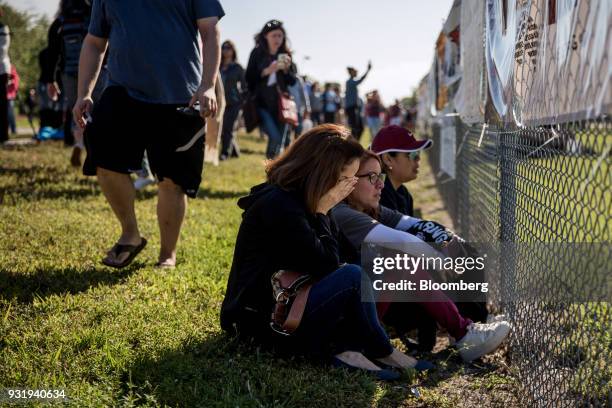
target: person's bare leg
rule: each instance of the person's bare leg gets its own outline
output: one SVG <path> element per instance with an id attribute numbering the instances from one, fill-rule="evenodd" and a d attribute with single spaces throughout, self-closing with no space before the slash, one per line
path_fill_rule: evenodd
<path id="1" fill-rule="evenodd" d="M 158 200 L 157 209 L 158 222 L 160 230 L 160 239 L 161 243 L 159 259 L 160 266 L 174 266 L 176 262 L 176 247 L 178 240 L 182 223 L 186 212 L 187 199 L 182 189 L 171 180 L 165 177 L 159 184 Z"/>
<path id="2" fill-rule="evenodd" d="M 122 233 L 117 243 L 128 245 L 137 245 L 141 243 L 141 239 L 137 223 L 134 207 L 135 191 L 129 175 L 115 172 L 97 167 L 97 178 L 102 191 L 121 225 Z M 116 258 L 110 252 L 107 258 L 110 262 L 117 263 L 123 262 L 129 255 L 128 253 L 122 253 Z"/>

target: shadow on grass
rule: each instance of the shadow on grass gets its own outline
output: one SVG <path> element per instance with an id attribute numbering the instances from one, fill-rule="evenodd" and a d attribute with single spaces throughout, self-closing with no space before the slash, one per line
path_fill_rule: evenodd
<path id="1" fill-rule="evenodd" d="M 14 178 L 14 182 L 9 185 L 0 187 L 0 204 L 10 204 L 22 200 L 33 201 L 47 199 L 80 199 L 89 196 L 97 195 L 101 194 L 95 178 L 80 178 L 76 179 L 68 172 L 64 169 L 54 167 L 36 166 L 29 167 L 25 166 L 11 167 L 0 167 L 0 177 L 5 176 Z"/>
<path id="2" fill-rule="evenodd" d="M 213 190 L 209 188 L 203 188 L 198 191 L 196 198 L 201 199 L 205 198 L 210 199 L 228 199 L 239 198 L 247 195 L 250 193 L 247 191 L 233 191 Z M 157 197 L 158 193 L 157 188 L 152 188 L 146 190 L 138 191 L 136 196 L 137 200 L 147 200 L 152 199 Z"/>
<path id="3" fill-rule="evenodd" d="M 9 188 L 0 187 L 0 204 L 14 204 L 18 201 L 23 200 L 31 201 L 42 200 L 65 199 L 82 199 L 86 197 L 100 195 L 101 193 L 96 187 L 86 187 L 68 186 L 64 188 L 56 186 L 49 188 L 41 188 L 37 186 L 38 182 L 32 182 L 25 186 L 21 187 L 7 187 Z"/>
<path id="4" fill-rule="evenodd" d="M 238 343 L 235 339 L 220 333 L 213 333 L 203 340 L 186 339 L 178 349 L 169 350 L 155 356 L 142 357 L 126 370 L 122 379 L 124 394 L 122 399 L 139 404 L 154 403 L 159 405 L 221 407 L 237 406 L 314 407 L 352 407 L 371 406 L 377 389 L 375 379 L 362 373 L 353 373 L 310 362 L 302 358 L 279 356 L 250 344 Z M 401 401 L 409 397 L 409 388 L 404 391 L 394 392 L 394 399 Z M 391 389 L 397 382 L 384 387 Z"/>
<path id="5" fill-rule="evenodd" d="M 129 266 L 120 270 L 113 270 L 107 267 L 94 268 L 83 271 L 76 268 L 52 269 L 39 269 L 27 274 L 20 274 L 0 269 L 0 297 L 9 301 L 13 299 L 22 303 L 29 303 L 35 298 L 43 298 L 54 295 L 71 294 L 76 294 L 101 285 L 109 286 L 123 282 L 138 269 L 145 265 L 141 262 L 134 262 Z"/>
<path id="6" fill-rule="evenodd" d="M 241 148 L 240 150 L 240 154 L 243 155 L 261 155 L 265 154 L 265 150 L 255 150 L 247 148 Z"/>

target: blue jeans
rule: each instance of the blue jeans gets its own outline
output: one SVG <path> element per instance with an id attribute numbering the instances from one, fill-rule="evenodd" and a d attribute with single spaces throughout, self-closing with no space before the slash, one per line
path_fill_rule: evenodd
<path id="1" fill-rule="evenodd" d="M 228 157 L 239 155 L 239 150 L 236 138 L 234 134 L 234 126 L 241 109 L 241 103 L 237 103 L 228 105 L 227 104 L 224 114 L 222 127 L 221 144 L 221 150 L 220 155 Z"/>
<path id="2" fill-rule="evenodd" d="M 381 127 L 381 121 L 380 117 L 376 117 L 368 116 L 366 120 L 367 120 L 367 124 L 370 130 L 371 141 L 376 135 Z"/>
<path id="3" fill-rule="evenodd" d="M 263 108 L 258 108 L 257 111 L 264 131 L 268 136 L 268 143 L 266 151 L 266 157 L 270 159 L 274 158 L 280 153 L 283 135 L 284 125 L 267 110 Z"/>
<path id="4" fill-rule="evenodd" d="M 9 128 L 11 132 L 11 133 L 15 134 L 17 133 L 16 126 L 16 122 L 14 109 L 15 101 L 13 100 L 8 100 L 8 118 Z"/>
<path id="5" fill-rule="evenodd" d="M 362 301 L 362 278 L 368 279 L 366 275 L 362 276 L 362 268 L 356 265 L 345 265 L 314 284 L 310 291 L 304 313 L 300 325 L 295 333 L 300 343 L 309 352 L 315 354 L 335 354 L 345 351 L 359 351 L 373 358 L 379 358 L 389 355 L 393 350 L 388 337 L 378 319 L 370 284 L 363 287 L 370 288 L 367 293 L 363 293 L 364 298 L 371 301 Z"/>

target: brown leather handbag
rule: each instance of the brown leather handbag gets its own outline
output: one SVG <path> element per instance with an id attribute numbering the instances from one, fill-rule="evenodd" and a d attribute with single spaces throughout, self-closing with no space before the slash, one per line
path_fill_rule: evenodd
<path id="1" fill-rule="evenodd" d="M 288 92 L 284 92 L 277 86 L 279 105 L 278 109 L 279 111 L 279 119 L 282 123 L 287 124 L 293 127 L 297 127 L 298 123 L 298 114 L 297 105 L 293 98 Z"/>
<path id="2" fill-rule="evenodd" d="M 280 270 L 272 275 L 271 282 L 275 303 L 271 318 L 270 326 L 276 332 L 287 336 L 292 334 L 298 327 L 302 318 L 308 297 L 308 295 L 313 283 L 310 275 L 304 274 L 298 272 L 285 270 Z"/>

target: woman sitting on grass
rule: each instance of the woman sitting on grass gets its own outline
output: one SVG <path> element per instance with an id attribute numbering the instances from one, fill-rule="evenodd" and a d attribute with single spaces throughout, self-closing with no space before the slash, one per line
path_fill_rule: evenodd
<path id="1" fill-rule="evenodd" d="M 384 186 L 381 192 L 380 205 L 408 216 L 414 216 L 413 197 L 405 186 L 405 184 L 418 178 L 421 153 L 432 146 L 433 142 L 429 139 L 417 140 L 408 129 L 397 126 L 386 126 L 381 129 L 372 141 L 371 150 L 380 157 L 383 171 L 386 175 Z M 432 242 L 449 241 L 453 235 L 445 226 L 433 221 L 429 221 L 415 224 L 407 231 L 425 241 Z M 493 317 L 488 314 L 486 302 L 457 302 L 456 305 L 461 314 L 476 322 L 484 322 Z M 435 331 L 429 330 L 429 339 L 435 340 Z"/>
<path id="2" fill-rule="evenodd" d="M 236 243 L 233 262 L 221 311 L 221 327 L 230 333 L 297 354 L 306 354 L 320 357 L 333 356 L 334 365 L 363 369 L 374 372 L 379 379 L 394 379 L 400 376 L 395 372 L 381 367 L 428 369 L 433 366 L 425 362 L 420 362 L 394 349 L 378 320 L 374 302 L 361 299 L 372 299 L 372 292 L 361 293 L 361 267 L 354 265 L 340 265 L 336 228 L 328 214 L 331 209 L 349 195 L 357 182 L 356 174 L 364 149 L 352 139 L 349 130 L 338 125 L 321 125 L 304 134 L 281 156 L 269 164 L 266 170 L 267 182 L 252 188 L 251 194 L 238 200 L 238 204 L 244 211 Z M 316 280 L 310 290 L 301 321 L 296 331 L 290 336 L 281 335 L 271 328 L 270 317 L 275 303 L 272 294 L 271 276 L 279 270 L 291 270 L 310 275 Z"/>
<path id="3" fill-rule="evenodd" d="M 356 176 L 359 180 L 345 201 L 337 205 L 332 211 L 332 216 L 337 224 L 343 239 L 340 241 L 346 244 L 342 249 L 344 257 L 355 262 L 360 262 L 360 250 L 363 243 L 377 244 L 383 246 L 393 244 L 397 249 L 414 250 L 410 246 L 418 245 L 418 253 L 436 257 L 441 255 L 427 244 L 415 236 L 405 231 L 422 220 L 404 215 L 379 204 L 385 176 L 382 172 L 380 159 L 374 152 L 366 151 L 362 157 Z M 440 293 L 436 293 L 447 300 L 439 302 L 420 302 L 416 303 L 429 318 L 447 330 L 451 336 L 458 340 L 457 345 L 460 354 L 465 361 L 471 361 L 495 350 L 509 333 L 510 327 L 506 321 L 499 321 L 487 324 L 475 323 L 461 315 L 453 302 Z M 383 321 L 392 324 L 391 321 L 401 324 L 402 318 L 407 319 L 414 310 L 414 303 L 391 303 L 388 310 L 384 310 Z"/>

